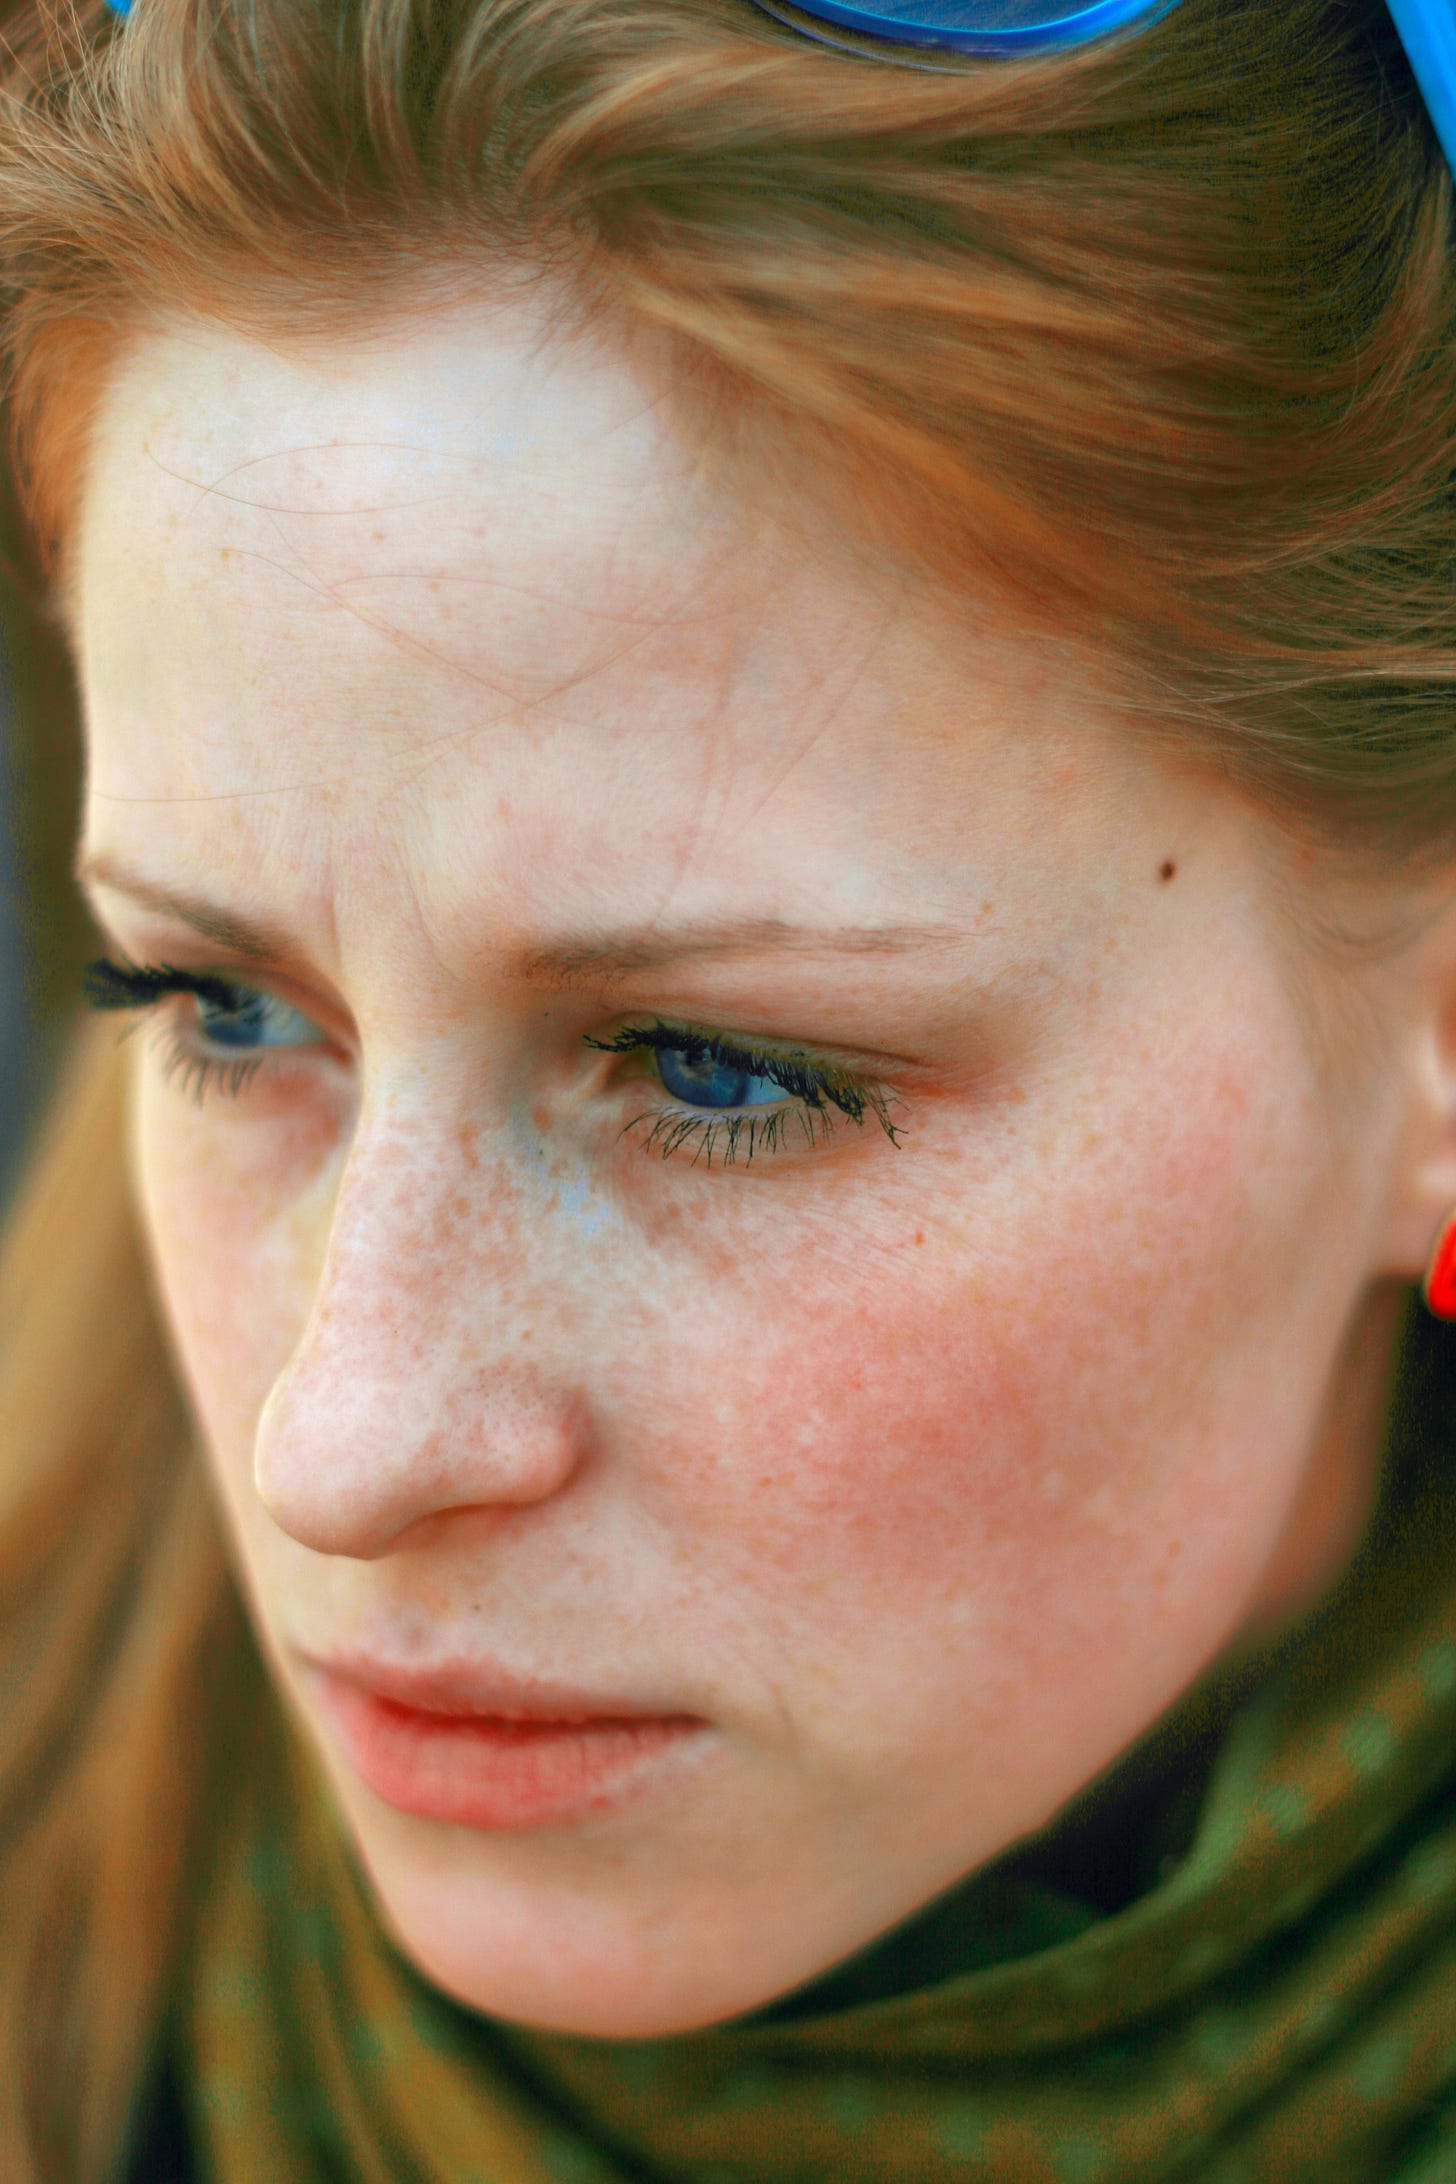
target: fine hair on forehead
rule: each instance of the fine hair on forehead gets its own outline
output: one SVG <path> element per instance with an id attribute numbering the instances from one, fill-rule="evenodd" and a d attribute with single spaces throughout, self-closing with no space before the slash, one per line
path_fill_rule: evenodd
<path id="1" fill-rule="evenodd" d="M 665 335 L 684 414 L 747 462 L 768 430 L 817 461 L 826 486 L 932 570 L 1094 650 L 1141 731 L 1196 756 L 1362 860 L 1445 859 L 1456 837 L 1456 555 L 1450 501 L 1456 421 L 1450 182 L 1381 0 L 1187 0 L 1148 29 L 1060 56 L 923 65 L 821 48 L 740 0 L 141 0 L 125 23 L 98 0 L 44 0 L 11 20 L 8 106 L 0 117 L 0 277 L 6 290 L 5 378 L 19 556 L 64 623 L 67 551 L 96 398 L 127 343 L 165 316 L 192 310 L 268 339 L 371 340 L 408 295 L 485 285 L 511 268 L 550 272 L 593 310 Z"/>

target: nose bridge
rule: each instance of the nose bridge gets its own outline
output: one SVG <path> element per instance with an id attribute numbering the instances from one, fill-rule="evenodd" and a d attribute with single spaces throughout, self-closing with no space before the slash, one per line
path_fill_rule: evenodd
<path id="1" fill-rule="evenodd" d="M 582 1399 L 541 1339 L 542 1269 L 526 1232 L 527 1188 L 503 1155 L 487 1160 L 471 1123 L 377 1101 L 362 1117 L 328 1213 L 312 1300 L 297 1345 L 263 1407 L 255 1446 L 255 1488 L 277 1523 L 316 1551 L 370 1557 L 383 1553 L 408 1525 L 451 1508 L 524 1505 L 558 1492 L 580 1462 L 587 1429 Z"/>
<path id="2" fill-rule="evenodd" d="M 342 1172 L 330 1216 L 318 1282 L 316 1314 L 321 1325 L 335 1322 L 339 1308 L 368 1302 L 381 1330 L 407 1335 L 411 1322 L 428 1324 L 438 1339 L 449 1333 L 456 1313 L 495 1273 L 519 1269 L 520 1189 L 503 1161 L 484 1166 L 478 1135 L 469 1123 L 428 1112 L 424 1105 L 382 1104 L 364 1116 Z"/>

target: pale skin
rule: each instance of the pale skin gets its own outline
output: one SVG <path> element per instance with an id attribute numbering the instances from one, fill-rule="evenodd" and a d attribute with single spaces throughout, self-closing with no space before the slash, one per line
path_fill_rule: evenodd
<path id="1" fill-rule="evenodd" d="M 197 1040 L 195 1003 L 174 997 L 132 1045 L 134 1177 L 162 1297 L 245 1596 L 281 1692 L 316 1746 L 397 1942 L 429 1979 L 481 2011 L 607 2038 L 687 2031 L 763 2005 L 856 1951 L 1055 1813 L 1221 1656 L 1297 1616 L 1349 1562 L 1372 1503 L 1397 1304 L 1456 1200 L 1456 935 L 1444 892 L 1356 886 L 1211 776 L 1141 748 L 1058 653 L 796 508 L 782 526 L 692 459 L 648 363 L 615 333 L 572 334 L 506 293 L 417 311 L 370 344 L 286 349 L 185 320 L 147 335 L 110 384 L 77 529 L 77 647 L 90 747 L 83 850 L 95 911 L 126 959 L 208 970 L 279 998 L 289 1033 L 237 1097 L 167 1075 L 167 1039 Z M 404 1658 L 452 1652 L 702 1718 L 708 1729 L 632 1799 L 569 1825 L 481 1830 L 397 1812 L 352 1774 L 296 1654 L 352 1645 Z M 871 1114 L 729 1164 L 647 1146 L 638 1115 L 673 1106 L 651 1064 L 583 1045 L 653 1018 L 808 1049 L 883 1089 L 898 1145 Z M 267 967 L 162 906 L 164 893 L 267 928 L 278 950 Z M 1309 938 L 1315 921 L 1386 936 L 1363 951 Z"/>

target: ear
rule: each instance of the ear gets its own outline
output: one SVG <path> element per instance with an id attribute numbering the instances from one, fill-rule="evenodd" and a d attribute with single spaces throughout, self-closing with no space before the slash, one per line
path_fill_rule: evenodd
<path id="1" fill-rule="evenodd" d="M 1409 1282 L 1424 1276 L 1444 1229 L 1456 1214 L 1456 878 L 1453 874 L 1442 909 L 1424 924 L 1418 939 L 1380 967 L 1375 982 L 1382 988 L 1377 1007 L 1389 1040 L 1384 1075 L 1394 1106 L 1381 1270 Z"/>

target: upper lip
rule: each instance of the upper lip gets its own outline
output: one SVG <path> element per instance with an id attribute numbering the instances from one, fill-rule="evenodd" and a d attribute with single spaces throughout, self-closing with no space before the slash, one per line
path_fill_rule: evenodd
<path id="1" fill-rule="evenodd" d="M 621 1698 L 541 1680 L 514 1675 L 494 1665 L 455 1658 L 428 1665 L 390 1663 L 360 1652 L 313 1654 L 299 1649 L 300 1658 L 310 1667 L 413 1709 L 456 1716 L 475 1716 L 518 1721 L 577 1723 L 595 1719 L 615 1720 L 677 1718 Z"/>

